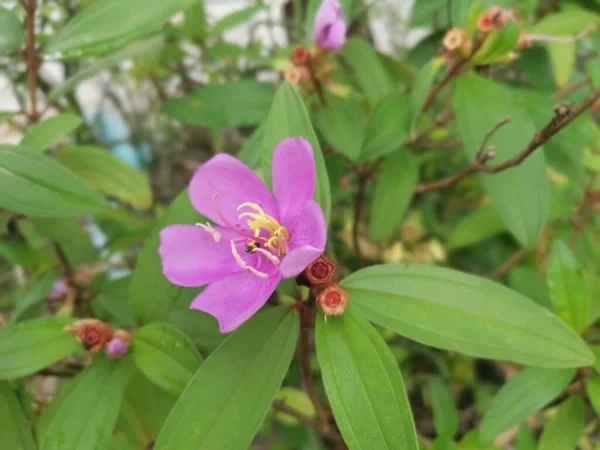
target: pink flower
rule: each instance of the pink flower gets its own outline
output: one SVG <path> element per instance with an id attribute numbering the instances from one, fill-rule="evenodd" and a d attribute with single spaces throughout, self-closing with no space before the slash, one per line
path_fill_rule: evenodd
<path id="1" fill-rule="evenodd" d="M 320 47 L 327 50 L 338 49 L 344 45 L 346 34 L 346 26 L 343 15 L 343 10 L 338 0 L 322 0 L 321 4 L 315 16 L 313 31 L 313 41 Z"/>
<path id="2" fill-rule="evenodd" d="M 189 195 L 192 205 L 202 214 L 217 224 L 173 225 L 161 230 L 159 253 L 161 257 L 164 275 L 174 284 L 187 287 L 208 285 L 191 303 L 190 308 L 206 312 L 216 317 L 223 333 L 234 330 L 260 309 L 274 291 L 280 279 L 295 277 L 323 253 L 326 242 L 326 225 L 324 215 L 320 207 L 313 199 L 316 178 L 313 152 L 309 143 L 301 137 L 283 139 L 274 149 L 272 167 L 273 196 L 257 175 L 241 162 L 229 155 L 219 154 L 201 166 L 195 174 L 189 186 Z"/>

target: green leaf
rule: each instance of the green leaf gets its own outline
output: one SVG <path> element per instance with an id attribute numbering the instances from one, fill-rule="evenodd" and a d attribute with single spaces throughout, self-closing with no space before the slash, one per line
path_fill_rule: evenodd
<path id="1" fill-rule="evenodd" d="M 515 450 L 536 450 L 536 444 L 535 437 L 530 429 L 527 424 L 523 424 L 520 428 L 515 444 Z"/>
<path id="2" fill-rule="evenodd" d="M 574 254 L 563 241 L 557 240 L 553 245 L 549 259 L 546 274 L 551 302 L 557 315 L 572 327 L 576 332 L 581 333 L 587 326 L 590 310 L 590 303 L 588 287 Z"/>
<path id="3" fill-rule="evenodd" d="M 144 326 L 134 333 L 132 341 L 132 355 L 137 368 L 153 382 L 170 393 L 179 396 L 202 362 L 202 358 L 190 338 L 184 333 L 171 325 L 162 323 L 155 323 Z"/>
<path id="4" fill-rule="evenodd" d="M 264 125 L 259 125 L 252 133 L 241 148 L 237 156 L 238 159 L 253 169 L 257 169 L 260 165 L 261 161 L 262 145 L 264 138 L 264 132 L 265 128 Z"/>
<path id="5" fill-rule="evenodd" d="M 18 49 L 22 45 L 25 40 L 24 27 L 13 11 L 3 7 L 0 7 L 0 53 L 8 53 Z"/>
<path id="6" fill-rule="evenodd" d="M 110 69 L 120 63 L 121 61 L 141 56 L 151 52 L 158 52 L 164 44 L 164 36 L 156 36 L 151 38 L 138 42 L 132 44 L 117 52 L 112 53 L 96 60 L 92 63 L 78 70 L 71 76 L 62 83 L 52 89 L 48 95 L 48 100 L 53 101 L 74 90 L 80 83 L 104 70 Z"/>
<path id="7" fill-rule="evenodd" d="M 244 80 L 220 84 L 212 84 L 178 99 L 170 100 L 163 104 L 162 109 L 165 114 L 174 119 L 187 124 L 214 128 L 258 125 L 264 120 L 268 113 L 274 96 L 272 84 L 249 80 Z"/>
<path id="8" fill-rule="evenodd" d="M 391 352 L 377 331 L 366 321 L 349 309 L 341 316 L 332 316 L 327 318 L 319 311 L 315 334 L 317 355 L 322 374 L 325 390 L 337 423 L 346 444 L 351 450 L 367 448 L 417 450 L 418 446 L 413 419 L 403 382 L 398 366 Z"/>
<path id="9" fill-rule="evenodd" d="M 343 287 L 348 290 L 353 307 L 367 319 L 427 345 L 484 358 L 507 360 L 544 367 L 576 367 L 594 364 L 594 355 L 578 335 L 559 318 L 521 295 L 492 281 L 444 268 L 412 264 L 390 264 L 369 267 L 354 273 L 342 282 Z"/>
<path id="10" fill-rule="evenodd" d="M 600 22 L 600 16 L 582 8 L 574 8 L 569 10 L 553 13 L 547 15 L 532 26 L 528 33 L 533 34 L 560 36 L 573 36 L 581 32 L 589 26 Z"/>
<path id="11" fill-rule="evenodd" d="M 570 43 L 548 43 L 548 53 L 553 66 L 554 79 L 557 87 L 562 87 L 567 84 L 575 67 L 576 57 L 576 46 L 574 42 Z"/>
<path id="12" fill-rule="evenodd" d="M 509 272 L 509 286 L 513 289 L 534 301 L 541 306 L 552 311 L 553 309 L 545 279 L 536 271 L 530 267 L 522 266 L 517 266 Z"/>
<path id="13" fill-rule="evenodd" d="M 481 47 L 472 58 L 473 63 L 477 65 L 485 65 L 501 61 L 507 57 L 510 52 L 514 50 L 517 45 L 519 40 L 521 27 L 514 20 L 508 20 L 500 31 L 491 31 Z"/>
<path id="14" fill-rule="evenodd" d="M 343 98 L 328 96 L 327 106 L 319 109 L 314 114 L 314 122 L 317 129 L 327 143 L 332 147 L 352 160 L 355 161 L 359 156 L 365 132 L 364 114 L 360 102 L 351 98 Z"/>
<path id="15" fill-rule="evenodd" d="M 428 382 L 435 429 L 438 437 L 446 438 L 450 440 L 455 436 L 458 430 L 459 420 L 458 412 L 453 394 L 449 387 L 438 377 L 431 377 Z"/>
<path id="16" fill-rule="evenodd" d="M 2 448 L 8 450 L 37 450 L 32 433 L 20 403 L 10 385 L 7 381 L 0 381 L 0 421 L 2 432 Z"/>
<path id="17" fill-rule="evenodd" d="M 494 207 L 490 205 L 484 205 L 467 214 L 463 215 L 459 218 L 458 222 L 453 225 L 448 244 L 449 250 L 455 250 L 477 244 L 501 233 L 507 229 Z"/>
<path id="18" fill-rule="evenodd" d="M 70 217 L 97 212 L 107 207 L 106 202 L 103 197 L 78 178 L 70 171 L 46 156 L 26 148 L 6 145 L 0 145 L 0 190 L 3 194 L 0 198 L 0 206 L 9 210 L 35 217 Z"/>
<path id="19" fill-rule="evenodd" d="M 71 264 L 76 265 L 90 261 L 95 261 L 98 257 L 98 249 L 94 247 L 91 240 L 89 231 L 85 227 L 85 225 L 75 219 L 33 218 L 31 221 L 36 232 L 43 236 L 56 242 L 62 245 L 67 258 Z"/>
<path id="20" fill-rule="evenodd" d="M 129 302 L 129 292 L 131 281 L 130 276 L 111 281 L 107 284 L 102 286 L 101 290 L 90 303 L 95 315 L 101 320 L 109 322 L 115 325 L 130 328 L 135 327 L 135 320 L 131 311 L 131 306 Z"/>
<path id="21" fill-rule="evenodd" d="M 0 331 L 0 379 L 12 379 L 32 374 L 68 356 L 72 353 L 78 351 L 81 347 L 78 341 L 69 333 L 62 329 L 73 320 L 64 318 L 52 317 L 47 317 L 20 323 Z"/>
<path id="22" fill-rule="evenodd" d="M 265 134 L 262 147 L 263 149 L 262 160 L 263 174 L 269 185 L 271 178 L 271 165 L 273 150 L 278 143 L 285 138 L 299 136 L 305 138 L 311 145 L 314 153 L 317 177 L 315 192 L 315 200 L 319 203 L 328 221 L 331 207 L 331 196 L 328 176 L 320 146 L 303 103 L 302 99 L 296 89 L 286 82 L 279 88 L 272 105 L 265 127 Z"/>
<path id="23" fill-rule="evenodd" d="M 18 298 L 13 311 L 8 322 L 8 325 L 13 325 L 29 313 L 31 315 L 31 310 L 42 303 L 52 289 L 54 283 L 58 277 L 56 273 L 47 273 L 37 281 Z"/>
<path id="24" fill-rule="evenodd" d="M 385 156 L 399 150 L 404 142 L 409 137 L 410 117 L 410 110 L 408 97 L 405 94 L 397 93 L 384 98 L 376 105 L 369 119 L 366 127 L 362 151 L 360 153 L 359 161 L 370 161 L 380 157 Z"/>
<path id="25" fill-rule="evenodd" d="M 283 307 L 271 309 L 255 316 L 234 332 L 200 367 L 174 407 L 165 424 L 154 447 L 158 449 L 197 450 L 208 449 L 247 449 L 260 426 L 281 384 L 291 361 L 299 334 L 299 320 L 296 312 Z"/>
<path id="26" fill-rule="evenodd" d="M 480 435 L 484 441 L 490 442 L 498 435 L 509 428 L 522 422 L 534 413 L 547 405 L 563 391 L 575 375 L 575 369 L 566 369 L 560 370 L 531 367 L 525 369 L 508 381 L 495 396 L 489 408 L 485 413 L 481 427 Z"/>
<path id="27" fill-rule="evenodd" d="M 600 415 L 600 375 L 593 375 L 586 378 L 585 382 L 586 390 L 587 395 L 593 408 L 597 415 Z"/>
<path id="28" fill-rule="evenodd" d="M 20 144 L 22 146 L 37 150 L 42 151 L 53 145 L 57 139 L 66 135 L 75 130 L 83 121 L 79 116 L 69 113 L 64 113 L 59 115 L 51 117 L 30 127 L 25 134 Z"/>
<path id="29" fill-rule="evenodd" d="M 496 130 L 488 145 L 495 147 L 496 156 L 492 161 L 493 165 L 502 163 L 518 153 L 528 144 L 534 133 L 534 126 L 523 110 L 515 104 L 510 90 L 477 75 L 468 75 L 460 77 L 456 82 L 454 100 L 457 112 L 459 133 L 464 143 L 466 151 L 470 159 L 476 158 L 487 133 L 506 116 L 512 118 L 512 122 Z M 481 180 L 506 225 L 523 245 L 528 246 L 535 242 L 547 220 L 549 199 L 549 190 L 543 153 L 537 150 L 519 165 L 495 174 L 480 174 Z"/>
<path id="30" fill-rule="evenodd" d="M 45 47 L 44 52 L 48 57 L 60 59 L 67 58 L 79 58 L 82 53 L 91 54 L 97 54 L 110 51 L 151 33 L 156 30 L 176 13 L 195 4 L 199 0 L 174 0 L 166 2 L 161 0 L 131 0 L 124 2 L 120 0 L 102 0 L 94 3 L 79 13 L 53 36 Z"/>
<path id="31" fill-rule="evenodd" d="M 415 132 L 415 127 L 417 120 L 421 113 L 424 107 L 434 82 L 436 76 L 444 64 L 445 62 L 444 58 L 438 57 L 432 59 L 417 72 L 410 95 L 411 115 L 412 115 L 411 124 L 411 134 Z"/>
<path id="32" fill-rule="evenodd" d="M 373 197 L 369 228 L 371 236 L 374 240 L 379 240 L 391 234 L 404 215 L 411 201 L 418 178 L 418 161 L 406 150 L 402 150 L 384 159 L 378 173 L 378 179 Z"/>
<path id="33" fill-rule="evenodd" d="M 316 416 L 316 411 L 314 406 L 308 395 L 300 389 L 286 386 L 280 389 L 275 398 L 278 401 L 314 420 Z M 277 411 L 273 417 L 282 423 L 292 425 L 299 425 L 302 423 L 296 418 L 283 412 Z"/>
<path id="34" fill-rule="evenodd" d="M 208 36 L 216 36 L 227 30 L 245 22 L 260 11 L 264 9 L 264 5 L 258 4 L 234 12 L 223 17 L 209 29 Z"/>
<path id="35" fill-rule="evenodd" d="M 344 56 L 350 66 L 357 81 L 369 102 L 374 105 L 397 90 L 396 81 L 388 69 L 381 60 L 379 55 L 374 48 L 368 41 L 361 37 L 352 37 L 346 43 L 344 47 Z"/>
<path id="36" fill-rule="evenodd" d="M 538 450 L 575 450 L 579 438 L 583 431 L 585 423 L 585 403 L 581 397 L 571 397 L 564 401 L 560 406 L 557 413 L 545 426 L 539 441 Z"/>
<path id="37" fill-rule="evenodd" d="M 192 207 L 186 189 L 174 200 L 152 230 L 138 257 L 137 264 L 132 276 L 130 291 L 130 299 L 133 313 L 138 323 L 143 324 L 163 320 L 176 302 L 179 295 L 186 291 L 198 291 L 198 289 L 188 288 L 182 288 L 169 282 L 163 274 L 161 261 L 158 253 L 159 243 L 159 232 L 168 225 L 177 224 L 191 224 L 203 221 L 203 217 Z"/>
<path id="38" fill-rule="evenodd" d="M 106 150 L 102 148 L 90 146 L 70 146 L 61 149 L 57 152 L 56 159 L 62 164 L 98 190 L 108 196 L 140 209 L 147 209 L 151 207 L 153 201 L 151 188 L 147 176 L 137 169 L 129 165 Z"/>
<path id="39" fill-rule="evenodd" d="M 121 360 L 112 360 L 102 357 L 97 360 L 82 372 L 60 391 L 58 395 L 49 407 L 45 409 L 36 425 L 36 433 L 41 450 L 77 450 L 101 448 L 107 447 L 118 417 L 121 403 L 125 389 L 130 380 L 133 373 L 133 367 L 129 359 Z"/>

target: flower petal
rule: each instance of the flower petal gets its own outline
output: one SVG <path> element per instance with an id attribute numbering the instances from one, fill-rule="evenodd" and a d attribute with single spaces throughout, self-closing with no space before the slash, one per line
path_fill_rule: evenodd
<path id="1" fill-rule="evenodd" d="M 160 246 L 158 251 L 161 257 L 163 272 L 167 279 L 172 283 L 180 286 L 191 287 L 201 286 L 242 270 L 236 262 L 231 250 L 230 240 L 238 239 L 240 235 L 228 229 L 220 227 L 214 228 L 220 235 L 219 243 L 215 242 L 213 234 L 195 225 L 171 225 L 160 231 Z M 243 252 L 244 241 L 240 241 L 238 245 L 243 259 L 249 264 L 256 265 L 256 255 Z"/>
<path id="2" fill-rule="evenodd" d="M 271 273 L 269 277 L 264 279 L 256 276 L 247 271 L 234 274 L 212 283 L 191 302 L 190 307 L 213 315 L 218 320 L 221 333 L 226 333 L 234 330 L 259 310 L 275 290 L 280 279 L 278 273 Z"/>
<path id="3" fill-rule="evenodd" d="M 272 196 L 263 182 L 251 169 L 235 158 L 226 154 L 218 154 L 205 163 L 197 170 L 192 179 L 189 188 L 189 195 L 192 205 L 204 216 L 221 225 L 227 225 L 215 209 L 215 202 L 226 221 L 247 230 L 246 220 L 237 218 L 240 213 L 237 209 L 240 204 L 247 202 L 257 203 L 269 214 L 277 218 L 275 204 Z M 216 200 L 212 201 L 215 194 L 217 194 Z"/>
<path id="4" fill-rule="evenodd" d="M 294 277 L 301 273 L 308 265 L 319 257 L 323 252 L 326 244 L 327 236 L 327 229 L 324 214 L 319 205 L 313 199 L 306 203 L 302 214 L 301 219 L 296 227 L 291 233 L 291 238 L 289 244 L 290 251 L 282 260 L 279 271 L 284 278 L 289 278 Z"/>
<path id="5" fill-rule="evenodd" d="M 308 141 L 300 137 L 294 137 L 285 139 L 279 142 L 274 150 L 272 166 L 273 192 L 276 200 L 281 224 L 291 230 L 295 228 L 306 202 L 312 199 L 315 189 L 316 177 L 314 157 L 312 148 Z"/>
<path id="6" fill-rule="evenodd" d="M 315 16 L 313 31 L 313 41 L 321 48 L 329 50 L 337 49 L 343 46 L 345 42 L 346 26 L 343 15 L 343 10 L 338 0 L 323 0 Z"/>

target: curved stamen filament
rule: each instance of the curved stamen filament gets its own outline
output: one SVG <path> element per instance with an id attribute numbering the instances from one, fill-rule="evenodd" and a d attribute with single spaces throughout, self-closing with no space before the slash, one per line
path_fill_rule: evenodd
<path id="1" fill-rule="evenodd" d="M 259 271 L 253 267 L 248 265 L 241 257 L 236 248 L 234 241 L 230 241 L 231 249 L 233 256 L 237 263 L 243 270 L 247 270 L 256 276 L 263 279 L 268 278 L 268 274 L 263 272 Z"/>
<path id="2" fill-rule="evenodd" d="M 209 223 L 205 223 L 207 224 L 197 223 L 195 225 L 200 227 L 212 235 L 213 239 L 217 244 L 220 243 L 221 238 L 221 234 L 219 231 L 215 230 L 213 226 Z"/>
<path id="3" fill-rule="evenodd" d="M 272 253 L 261 248 L 258 248 L 254 249 L 254 252 L 257 252 L 263 255 L 271 262 L 276 266 L 280 265 L 280 260 L 274 255 Z"/>

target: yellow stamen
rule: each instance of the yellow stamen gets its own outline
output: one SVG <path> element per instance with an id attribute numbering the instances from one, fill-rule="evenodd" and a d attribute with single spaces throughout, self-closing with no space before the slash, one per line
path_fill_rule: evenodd
<path id="1" fill-rule="evenodd" d="M 265 242 L 264 246 L 274 250 L 278 256 L 283 256 L 286 252 L 286 244 L 290 238 L 288 230 L 284 227 L 273 217 L 265 212 L 259 204 L 247 202 L 238 206 L 238 210 L 245 208 L 249 208 L 255 212 L 245 212 L 240 214 L 238 218 L 248 218 L 247 223 L 250 229 L 254 234 L 255 238 L 259 239 Z M 268 234 L 268 237 L 260 236 L 262 229 Z"/>

